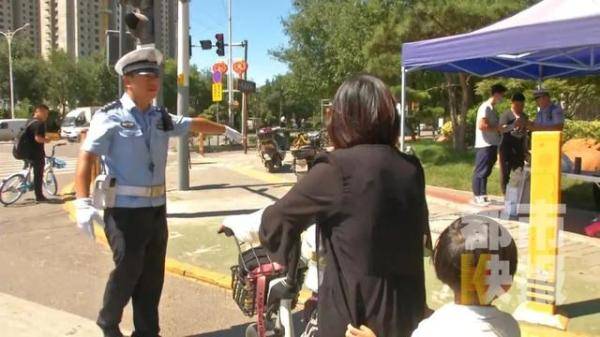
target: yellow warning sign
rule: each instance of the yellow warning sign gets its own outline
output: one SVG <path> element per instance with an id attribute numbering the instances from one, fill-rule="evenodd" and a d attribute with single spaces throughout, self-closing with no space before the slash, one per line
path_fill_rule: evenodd
<path id="1" fill-rule="evenodd" d="M 223 89 L 222 87 L 222 83 L 213 83 L 212 86 L 212 98 L 213 102 L 218 102 L 222 101 L 222 93 Z"/>
<path id="2" fill-rule="evenodd" d="M 177 76 L 177 82 L 179 86 L 184 86 L 185 82 L 185 75 L 182 73 Z"/>

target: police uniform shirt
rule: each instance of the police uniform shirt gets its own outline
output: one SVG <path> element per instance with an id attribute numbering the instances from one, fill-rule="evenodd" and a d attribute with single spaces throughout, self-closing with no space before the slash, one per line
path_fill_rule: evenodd
<path id="1" fill-rule="evenodd" d="M 173 129 L 169 131 L 164 130 L 161 111 L 155 106 L 151 106 L 147 112 L 140 111 L 126 92 L 120 99 L 94 114 L 87 136 L 82 146 L 83 150 L 99 155 L 102 159 L 108 174 L 116 178 L 117 185 L 149 187 L 165 184 L 165 174 L 169 137 L 180 136 L 187 133 L 191 123 L 191 118 L 170 115 L 173 122 Z M 144 197 L 117 195 L 115 207 L 134 208 L 163 206 L 166 202 L 165 196 L 153 197 Z"/>
<path id="2" fill-rule="evenodd" d="M 556 104 L 552 103 L 545 109 L 539 109 L 536 116 L 535 123 L 536 125 L 550 126 L 564 123 L 564 114 L 562 108 Z"/>

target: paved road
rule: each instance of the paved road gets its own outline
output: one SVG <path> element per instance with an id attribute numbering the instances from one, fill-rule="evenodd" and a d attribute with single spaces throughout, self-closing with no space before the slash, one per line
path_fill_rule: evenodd
<path id="1" fill-rule="evenodd" d="M 99 305 L 105 280 L 111 265 L 109 253 L 106 248 L 88 241 L 77 232 L 60 205 L 34 205 L 31 200 L 26 200 L 13 207 L 0 208 L 0 260 L 9 262 L 9 268 L 0 269 L 0 287 L 0 331 L 2 331 L 2 302 L 10 302 L 12 307 L 27 306 L 42 316 L 53 317 L 64 311 L 75 314 L 73 325 L 92 326 Z M 293 184 L 295 177 L 289 172 L 274 174 L 266 173 L 255 153 L 228 152 L 209 154 L 204 158 L 192 156 L 191 191 L 174 191 L 177 180 L 174 154 L 170 155 L 167 173 L 167 186 L 169 190 L 168 216 L 170 227 L 169 256 L 176 259 L 218 272 L 227 273 L 229 266 L 237 257 L 232 241 L 215 234 L 217 226 L 225 215 L 245 213 L 266 206 L 281 197 Z M 242 324 L 247 321 L 235 307 L 227 291 L 169 276 L 167 280 L 161 308 L 164 336 L 241 336 Z M 596 281 L 600 272 L 600 249 L 594 240 L 566 236 L 562 249 L 565 264 L 561 304 L 563 309 L 572 313 L 571 330 L 595 334 L 600 332 L 600 324 L 592 324 L 600 320 L 600 311 L 597 307 L 600 289 Z M 511 311 L 524 299 L 525 287 L 524 277 L 526 244 L 522 239 L 523 227 L 508 223 L 509 227 L 520 245 L 519 274 L 510 295 L 502 298 L 497 303 L 502 309 Z M 449 207 L 439 200 L 430 200 L 432 229 L 436 235 L 451 221 L 461 214 L 472 213 L 472 209 L 458 209 Z M 436 279 L 430 264 L 426 262 L 428 294 L 428 302 L 435 308 L 448 301 L 452 295 Z M 65 186 L 73 179 L 70 174 L 59 175 L 59 185 Z M 76 146 L 64 147 L 64 157 L 75 156 Z M 128 311 L 124 320 L 130 329 L 131 316 Z M 43 216 L 44 222 L 36 221 Z"/>
<path id="2" fill-rule="evenodd" d="M 5 178 L 9 175 L 20 171 L 23 167 L 23 162 L 19 160 L 14 159 L 12 155 L 12 142 L 0 142 L 0 179 Z M 65 168 L 61 169 L 56 169 L 55 171 L 57 175 L 73 175 L 75 168 L 77 153 L 79 148 L 79 144 L 73 143 L 67 143 L 67 146 L 57 147 L 56 153 L 56 157 L 66 161 L 67 164 Z M 46 144 L 46 152 L 49 156 L 51 152 L 52 144 L 55 144 L 56 142 L 50 144 Z"/>
<path id="3" fill-rule="evenodd" d="M 35 204 L 32 192 L 15 205 L 8 207 L 0 207 L 0 260 L 4 262 L 0 272 L 0 329 L 5 336 L 17 337 L 50 336 L 93 336 L 91 332 L 97 332 L 94 323 L 101 300 L 106 279 L 112 267 L 112 262 L 109 250 L 83 236 L 69 219 L 61 204 Z M 164 337 L 169 336 L 243 336 L 242 332 L 248 319 L 242 315 L 230 298 L 230 293 L 222 289 L 198 283 L 169 274 L 166 279 L 160 310 Z M 77 151 L 76 144 L 61 148 L 60 157 L 74 159 Z M 10 159 L 8 144 L 0 144 L 0 164 L 7 165 L 5 160 Z M 59 174 L 58 179 L 59 186 L 65 186 L 72 182 L 72 174 Z M 131 330 L 131 310 L 127 307 L 123 321 L 125 330 Z M 64 195 L 67 200 L 73 196 Z"/>

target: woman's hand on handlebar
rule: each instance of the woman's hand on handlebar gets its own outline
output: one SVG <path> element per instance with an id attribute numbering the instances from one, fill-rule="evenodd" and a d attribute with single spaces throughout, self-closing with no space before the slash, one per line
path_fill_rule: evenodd
<path id="1" fill-rule="evenodd" d="M 224 234 L 228 237 L 234 236 L 234 234 L 233 230 L 223 225 L 221 225 L 217 232 L 219 234 Z"/>
<path id="2" fill-rule="evenodd" d="M 360 330 L 354 327 L 350 324 L 348 324 L 347 329 L 345 336 L 346 337 L 376 337 L 375 333 L 367 327 L 363 325 L 360 326 Z"/>

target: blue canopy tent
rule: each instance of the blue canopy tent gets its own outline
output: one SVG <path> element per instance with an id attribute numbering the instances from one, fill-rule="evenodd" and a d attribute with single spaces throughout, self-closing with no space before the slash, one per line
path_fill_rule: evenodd
<path id="1" fill-rule="evenodd" d="M 401 148 L 404 151 L 404 130 L 406 106 L 406 73 L 417 70 L 431 70 L 445 72 L 463 72 L 482 77 L 497 76 L 536 80 L 541 81 L 548 78 L 582 76 L 600 73 L 600 0 L 545 0 L 513 16 L 491 25 L 469 33 L 402 44 Z"/>

